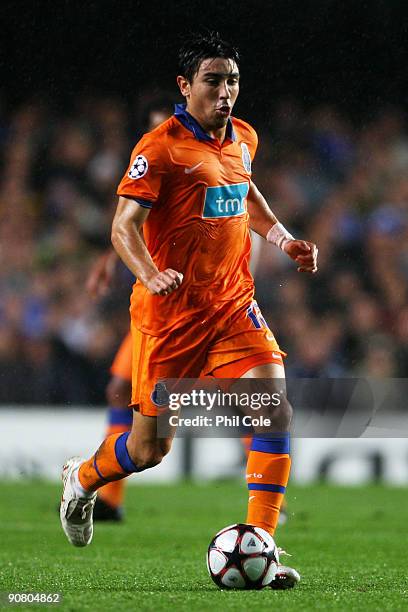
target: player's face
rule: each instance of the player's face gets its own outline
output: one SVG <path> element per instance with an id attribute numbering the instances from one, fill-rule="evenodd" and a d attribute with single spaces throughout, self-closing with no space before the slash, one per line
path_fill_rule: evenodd
<path id="1" fill-rule="evenodd" d="M 218 58 L 211 58 L 203 60 L 196 75 L 191 83 L 181 77 L 178 80 L 181 92 L 187 98 L 187 109 L 207 131 L 218 130 L 225 127 L 230 116 L 239 92 L 239 71 L 236 63 L 230 59 Z"/>

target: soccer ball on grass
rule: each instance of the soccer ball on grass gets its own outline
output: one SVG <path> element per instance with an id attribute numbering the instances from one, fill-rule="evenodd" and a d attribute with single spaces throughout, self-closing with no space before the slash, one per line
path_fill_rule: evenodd
<path id="1" fill-rule="evenodd" d="M 273 581 L 278 570 L 279 553 L 273 538 L 268 532 L 261 528 L 246 524 L 235 524 L 223 529 L 216 534 L 210 543 L 207 554 L 207 568 L 212 579 L 221 589 L 261 589 L 267 586 Z"/>

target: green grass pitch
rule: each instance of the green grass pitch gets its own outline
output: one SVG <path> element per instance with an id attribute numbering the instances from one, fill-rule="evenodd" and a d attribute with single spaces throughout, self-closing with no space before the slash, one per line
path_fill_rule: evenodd
<path id="1" fill-rule="evenodd" d="M 301 611 L 305 610 L 392 611 L 408 609 L 407 494 L 406 489 L 378 486 L 343 488 L 324 486 L 290 487 L 288 495 L 290 521 L 275 534 L 277 543 L 293 555 L 286 562 L 297 568 L 302 576 L 302 583 L 293 591 L 275 592 L 270 589 L 259 591 L 219 591 L 208 577 L 205 562 L 206 547 L 216 531 L 231 523 L 245 520 L 246 492 L 243 482 L 228 481 L 201 485 L 187 483 L 169 486 L 137 486 L 128 488 L 126 523 L 119 525 L 96 524 L 93 544 L 84 550 L 71 547 L 60 529 L 56 506 L 60 493 L 58 486 L 41 482 L 0 482 L 0 591 L 25 592 L 63 592 L 63 603 L 53 607 L 63 611 L 129 610 L 180 611 L 205 610 Z M 19 605 L 19 609 L 34 609 L 39 605 Z"/>

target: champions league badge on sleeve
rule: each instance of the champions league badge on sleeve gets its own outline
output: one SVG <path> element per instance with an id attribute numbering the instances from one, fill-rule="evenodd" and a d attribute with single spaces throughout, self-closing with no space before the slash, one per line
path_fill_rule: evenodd
<path id="1" fill-rule="evenodd" d="M 248 147 L 246 143 L 241 143 L 242 157 L 243 166 L 247 173 L 251 173 L 251 158 Z"/>
<path id="2" fill-rule="evenodd" d="M 138 155 L 135 159 L 128 173 L 128 177 L 135 180 L 139 179 L 146 175 L 148 168 L 148 162 L 146 158 L 142 155 Z"/>

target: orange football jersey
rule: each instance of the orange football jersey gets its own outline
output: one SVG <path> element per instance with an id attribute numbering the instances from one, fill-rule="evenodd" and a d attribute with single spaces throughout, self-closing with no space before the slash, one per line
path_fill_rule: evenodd
<path id="1" fill-rule="evenodd" d="M 146 245 L 158 269 L 171 268 L 184 275 L 182 286 L 168 296 L 151 295 L 139 281 L 135 282 L 131 303 L 132 319 L 138 329 L 152 335 L 161 335 L 185 324 L 187 320 L 205 323 L 206 318 L 228 302 L 235 302 L 237 309 L 252 302 L 254 290 L 252 277 L 249 270 L 250 247 L 249 221 L 246 202 L 251 176 L 251 163 L 257 147 L 257 137 L 253 128 L 243 121 L 235 118 L 229 120 L 226 139 L 221 143 L 207 135 L 182 105 L 176 105 L 176 114 L 154 130 L 144 135 L 133 150 L 129 167 L 118 188 L 118 195 L 135 200 L 142 206 L 151 209 L 143 228 Z"/>

